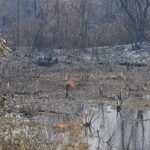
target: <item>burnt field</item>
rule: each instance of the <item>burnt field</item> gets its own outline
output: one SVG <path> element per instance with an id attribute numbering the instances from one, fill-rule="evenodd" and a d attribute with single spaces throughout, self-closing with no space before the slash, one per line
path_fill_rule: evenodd
<path id="1" fill-rule="evenodd" d="M 139 55 L 132 53 L 136 58 L 125 62 L 121 59 L 118 58 L 119 62 L 113 59 L 115 56 L 109 50 L 105 55 L 105 60 L 102 56 L 103 53 L 99 52 L 99 61 L 93 54 L 93 58 L 89 56 L 90 52 L 86 53 L 77 54 L 73 57 L 63 52 L 58 55 L 54 54 L 54 59 L 49 59 L 45 56 L 34 60 L 35 56 L 27 55 L 21 55 L 17 53 L 10 54 L 5 60 L 3 65 L 3 69 L 0 77 L 1 81 L 0 89 L 1 99 L 0 103 L 1 107 L 0 115 L 1 117 L 0 130 L 4 135 L 0 135 L 0 146 L 6 149 L 10 149 L 9 145 L 12 145 L 13 149 L 22 149 L 22 145 L 26 149 L 36 149 L 36 145 L 40 145 L 39 149 L 67 149 L 71 147 L 73 149 L 106 149 L 106 147 L 115 150 L 120 150 L 129 147 L 138 146 L 148 150 L 149 140 L 149 135 L 146 134 L 144 129 L 150 130 L 148 125 L 150 118 L 149 119 L 150 99 L 150 65 L 137 60 Z M 71 91 L 66 99 L 66 83 L 65 79 L 68 74 L 75 84 L 75 95 L 73 95 Z M 146 140 L 139 142 L 137 140 L 133 133 L 137 131 L 139 131 L 139 137 Z M 3 137 L 10 137 L 11 141 L 8 140 Z M 145 60 L 149 60 L 147 54 Z M 127 135 L 127 139 L 122 135 Z M 116 140 L 119 136 L 121 140 Z M 129 140 L 130 138 L 134 140 L 134 142 Z"/>
<path id="2" fill-rule="evenodd" d="M 59 62 L 50 67 L 48 66 L 40 66 L 34 63 L 22 61 L 23 57 L 12 61 L 7 61 L 4 65 L 3 72 L 1 75 L 1 95 L 6 97 L 5 105 L 7 110 L 12 111 L 16 105 L 19 106 L 20 111 L 28 111 L 28 109 L 37 112 L 39 111 L 46 112 L 46 111 L 59 113 L 63 112 L 68 113 L 74 108 L 74 104 L 79 103 L 84 103 L 90 101 L 98 103 L 102 102 L 106 103 L 110 102 L 114 104 L 119 100 L 123 101 L 123 105 L 127 105 L 127 103 L 133 104 L 137 104 L 149 106 L 150 94 L 149 96 L 150 82 L 150 69 L 149 65 L 143 66 L 135 66 L 127 64 L 121 65 L 116 65 L 108 63 L 106 64 L 101 64 L 97 63 L 95 64 L 81 63 L 81 65 L 73 63 L 63 62 Z M 75 96 L 71 95 L 66 99 L 65 78 L 68 74 L 75 83 Z"/>

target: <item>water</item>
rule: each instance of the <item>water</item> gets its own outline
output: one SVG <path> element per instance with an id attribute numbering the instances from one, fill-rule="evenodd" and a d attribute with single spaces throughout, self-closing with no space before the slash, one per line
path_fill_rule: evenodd
<path id="1" fill-rule="evenodd" d="M 85 105 L 79 115 L 83 119 L 89 121 L 93 114 L 93 117 L 91 123 L 91 128 L 87 127 L 83 127 L 80 132 L 81 142 L 82 140 L 87 143 L 88 143 L 89 147 L 90 150 L 96 150 L 100 149 L 105 150 L 105 149 L 110 150 L 149 150 L 150 144 L 150 110 L 145 110 L 129 109 L 122 109 L 120 113 L 117 113 L 116 109 L 111 107 L 112 106 L 105 106 L 101 105 L 97 107 L 98 106 L 93 106 Z M 67 115 L 62 115 L 56 116 L 58 115 L 48 116 L 38 116 L 33 119 L 39 120 L 45 123 L 46 124 L 50 124 L 56 122 L 63 122 L 72 120 L 70 118 L 78 119 L 77 115 L 72 114 L 71 116 Z M 63 133 L 58 133 L 52 128 L 48 128 L 48 134 L 50 139 L 55 139 L 53 138 L 57 136 L 59 137 L 63 137 L 64 143 L 66 143 L 70 141 L 71 135 L 71 131 L 67 131 Z M 60 144 L 58 149 L 62 149 L 61 148 Z"/>
<path id="2" fill-rule="evenodd" d="M 95 150 L 98 146 L 102 149 L 124 150 L 131 150 L 129 149 L 136 150 L 149 150 L 150 141 L 150 137 L 149 133 L 150 129 L 150 110 L 140 110 L 124 109 L 120 112 L 122 113 L 117 113 L 117 111 L 110 106 L 104 106 L 106 107 L 97 108 L 97 113 L 96 117 L 99 113 L 102 113 L 102 116 L 100 117 L 92 124 L 93 128 L 93 136 L 88 136 L 88 142 L 91 150 Z M 96 135 L 97 130 L 99 131 L 100 137 L 99 139 L 94 135 Z M 98 143 L 98 140 L 100 139 L 103 142 Z"/>

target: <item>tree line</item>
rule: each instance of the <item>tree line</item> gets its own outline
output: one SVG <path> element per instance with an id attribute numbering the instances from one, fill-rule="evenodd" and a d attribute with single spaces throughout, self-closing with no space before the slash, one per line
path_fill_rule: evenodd
<path id="1" fill-rule="evenodd" d="M 16 47 L 19 46 L 26 46 L 38 49 L 45 48 L 78 48 L 83 49 L 87 47 L 93 47 L 107 45 L 114 45 L 128 43 L 132 43 L 134 49 L 139 48 L 141 42 L 150 39 L 149 13 L 150 1 L 148 0 L 81 0 L 31 0 L 29 5 L 31 6 L 27 8 L 29 1 L 19 0 L 12 1 L 10 0 L 2 0 L 0 1 L 2 9 L 0 9 L 7 12 L 5 13 L 1 13 L 1 34 L 12 42 L 12 45 Z M 6 7 L 12 7 L 14 2 L 16 8 L 12 11 L 8 9 L 5 10 Z"/>

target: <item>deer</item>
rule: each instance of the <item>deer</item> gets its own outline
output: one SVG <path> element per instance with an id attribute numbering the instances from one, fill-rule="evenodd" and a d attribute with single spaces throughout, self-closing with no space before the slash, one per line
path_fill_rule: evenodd
<path id="1" fill-rule="evenodd" d="M 66 99 L 69 95 L 69 91 L 71 93 L 72 91 L 74 96 L 75 94 L 75 84 L 74 80 L 70 79 L 70 75 L 66 76 L 65 79 L 66 83 L 65 81 L 66 91 Z"/>

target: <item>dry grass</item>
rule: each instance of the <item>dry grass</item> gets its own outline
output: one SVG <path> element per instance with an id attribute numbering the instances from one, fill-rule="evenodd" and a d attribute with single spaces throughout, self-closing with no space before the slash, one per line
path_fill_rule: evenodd
<path id="1" fill-rule="evenodd" d="M 81 129 L 81 123 L 79 120 L 71 122 L 72 123 L 61 123 L 55 124 L 53 128 L 57 131 L 58 134 L 63 133 L 70 131 L 70 134 L 71 140 L 68 141 L 70 142 L 66 142 L 63 137 L 59 136 L 59 138 L 57 138 L 51 141 L 48 138 L 47 130 L 43 124 L 39 124 L 38 122 L 32 123 L 34 122 L 24 122 L 23 120 L 19 122 L 16 122 L 15 118 L 11 118 L 5 117 L 1 114 L 0 131 L 0 150 L 38 150 L 46 150 L 50 149 L 55 150 L 60 146 L 61 150 L 88 150 L 88 144 L 85 142 L 83 140 L 80 133 Z"/>
<path id="2" fill-rule="evenodd" d="M 136 94 L 149 95 L 150 84 L 149 79 L 150 70 L 146 68 L 135 68 L 128 70 L 125 68 L 116 66 L 110 70 L 104 69 L 103 67 L 99 69 L 83 70 L 70 69 L 71 76 L 76 84 L 76 95 L 75 100 L 68 101 L 65 97 L 65 80 L 64 82 L 65 75 L 69 70 L 57 71 L 52 69 L 42 68 L 35 66 L 24 66 L 24 68 L 17 69 L 16 65 L 8 67 L 2 76 L 1 94 L 7 93 L 7 98 L 5 108 L 0 110 L 0 150 L 5 150 L 9 149 L 16 150 L 25 150 L 29 149 L 33 150 L 39 148 L 39 150 L 49 149 L 56 150 L 59 144 L 63 150 L 85 150 L 89 149 L 87 142 L 82 139 L 80 131 L 81 131 L 82 124 L 80 121 L 76 121 L 65 123 L 55 123 L 54 128 L 58 133 L 58 134 L 62 133 L 63 134 L 69 131 L 71 139 L 70 141 L 64 141 L 63 137 L 55 140 L 51 141 L 47 138 L 47 133 L 44 126 L 36 123 L 34 124 L 27 125 L 23 123 L 15 123 L 13 118 L 5 118 L 4 116 L 6 112 L 4 111 L 13 110 L 17 104 L 23 111 L 23 108 L 26 112 L 34 113 L 30 115 L 33 115 L 39 111 L 47 113 L 50 112 L 64 112 L 69 114 L 70 112 L 75 111 L 76 104 L 85 102 L 92 99 L 97 103 L 104 102 L 104 103 L 116 105 L 116 100 L 114 97 L 114 93 L 118 93 L 122 92 L 123 100 L 123 105 L 127 107 L 132 106 L 134 107 L 139 106 L 146 107 L 150 107 L 150 102 L 142 100 L 142 101 L 137 100 Z M 29 133 L 29 126 L 33 131 L 37 131 L 33 135 L 31 131 Z M 14 137 L 14 130 L 19 129 L 19 131 Z M 11 85 L 8 87 L 6 86 L 9 81 Z"/>
<path id="3" fill-rule="evenodd" d="M 7 117 L 1 114 L 0 120 L 0 150 L 37 150 L 37 146 L 39 150 L 48 150 L 49 148 L 49 146 L 47 144 L 47 140 L 45 136 L 45 134 L 42 128 L 42 125 L 38 123 L 34 124 L 36 123 L 31 124 L 30 122 L 24 122 L 23 119 L 19 121 L 17 121 L 15 117 Z"/>
<path id="4" fill-rule="evenodd" d="M 78 120 L 68 123 L 64 123 L 56 124 L 54 125 L 54 129 L 61 133 L 64 132 L 64 133 L 68 131 L 70 132 L 70 140 L 68 141 L 66 141 L 62 139 L 61 143 L 62 149 L 63 150 L 88 150 L 89 148 L 89 147 L 88 143 L 84 141 L 81 135 L 81 128 L 83 124 L 82 123 L 80 120 Z"/>

